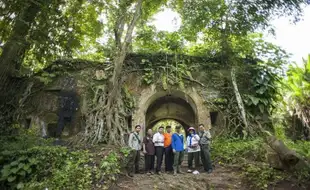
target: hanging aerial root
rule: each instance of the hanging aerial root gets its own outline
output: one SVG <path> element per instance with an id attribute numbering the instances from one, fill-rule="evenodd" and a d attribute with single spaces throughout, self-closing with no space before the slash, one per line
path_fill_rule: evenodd
<path id="1" fill-rule="evenodd" d="M 96 90 L 92 102 L 89 107 L 89 111 L 86 115 L 86 125 L 85 130 L 78 135 L 79 143 L 88 143 L 92 144 L 103 143 L 121 145 L 125 144 L 124 138 L 124 134 L 128 133 L 128 124 L 126 118 L 126 107 L 124 101 L 120 92 L 116 93 L 116 97 L 114 97 L 115 103 L 108 105 L 108 93 L 104 91 L 100 90 Z"/>

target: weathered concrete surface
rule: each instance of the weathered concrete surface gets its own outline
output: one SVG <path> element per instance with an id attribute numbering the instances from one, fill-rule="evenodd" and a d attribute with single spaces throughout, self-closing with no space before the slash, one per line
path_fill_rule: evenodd
<path id="1" fill-rule="evenodd" d="M 169 85 L 165 91 L 159 81 L 155 81 L 150 85 L 145 85 L 139 73 L 126 74 L 126 80 L 124 85 L 128 90 L 130 94 L 134 96 L 135 107 L 132 111 L 131 127 L 140 124 L 143 128 L 143 135 L 147 127 L 151 127 L 158 121 L 162 119 L 174 119 L 178 121 L 186 128 L 191 126 L 196 128 L 199 123 L 211 126 L 210 111 L 206 103 L 206 99 L 216 97 L 217 93 L 210 87 L 204 88 L 204 90 L 200 89 L 198 84 L 193 83 L 189 83 L 182 89 L 175 85 Z M 89 91 L 91 91 L 90 86 L 90 81 L 94 82 L 98 85 L 105 85 L 107 77 L 104 69 L 110 65 L 105 65 L 84 61 L 76 61 L 78 62 L 71 61 L 62 63 L 56 61 L 56 70 L 52 67 L 46 70 L 47 73 L 53 73 L 57 72 L 63 74 L 53 79 L 52 83 L 47 86 L 29 102 L 35 102 L 34 110 L 30 111 L 29 116 L 32 120 L 32 125 L 40 125 L 46 132 L 49 125 L 50 128 L 57 126 L 59 111 L 59 99 L 61 92 L 65 91 L 74 92 L 78 97 L 78 102 L 79 106 L 75 113 L 74 117 L 69 129 L 65 127 L 64 131 L 67 136 L 71 136 L 76 134 L 80 131 L 84 129 L 85 123 L 85 113 L 87 113 L 89 108 L 88 101 L 90 101 Z M 211 80 L 204 71 L 201 75 Z M 59 72 L 57 69 L 59 66 Z"/>
<path id="2" fill-rule="evenodd" d="M 137 96 L 137 103 L 136 108 L 133 113 L 132 120 L 133 127 L 138 124 L 142 125 L 143 129 L 149 128 L 155 122 L 167 118 L 178 120 L 190 126 L 196 127 L 200 123 L 207 125 L 211 125 L 209 110 L 204 104 L 203 98 L 199 95 L 197 91 L 194 87 L 190 87 L 183 90 L 177 89 L 171 89 L 165 90 L 158 88 L 154 85 L 149 86 L 145 87 L 139 92 L 140 96 Z"/>

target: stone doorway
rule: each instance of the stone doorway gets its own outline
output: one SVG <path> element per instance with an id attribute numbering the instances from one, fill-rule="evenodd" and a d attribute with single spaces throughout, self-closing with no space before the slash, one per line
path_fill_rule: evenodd
<path id="1" fill-rule="evenodd" d="M 177 90 L 157 91 L 156 88 L 147 88 L 141 92 L 141 96 L 138 100 L 138 104 L 137 108 L 133 114 L 132 121 L 132 127 L 138 124 L 142 126 L 141 136 L 144 136 L 147 130 L 147 129 L 151 128 L 158 122 L 162 120 L 169 119 L 175 120 L 180 123 L 183 127 L 186 132 L 189 127 L 194 127 L 196 128 L 199 123 L 210 124 L 210 115 L 208 110 L 203 103 L 203 99 L 197 92 L 193 90 L 183 91 Z"/>
<path id="2" fill-rule="evenodd" d="M 169 119 L 174 120 L 181 124 L 185 130 L 186 132 L 189 127 L 195 127 L 197 124 L 196 108 L 195 105 L 189 105 L 191 104 L 182 98 L 175 95 L 169 94 L 166 95 L 158 98 L 154 101 L 151 103 L 146 112 L 145 123 L 146 129 L 153 127 L 155 124 L 162 120 Z"/>

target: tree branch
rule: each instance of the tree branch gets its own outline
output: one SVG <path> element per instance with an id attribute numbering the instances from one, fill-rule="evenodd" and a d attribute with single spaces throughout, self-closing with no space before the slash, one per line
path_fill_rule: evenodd
<path id="1" fill-rule="evenodd" d="M 182 78 L 192 82 L 194 82 L 198 84 L 203 87 L 204 87 L 206 86 L 202 83 L 194 79 L 193 79 L 186 77 L 183 76 Z"/>
<path id="2" fill-rule="evenodd" d="M 234 91 L 238 105 L 242 118 L 243 122 L 245 126 L 245 129 L 248 130 L 248 122 L 247 122 L 245 109 L 243 104 L 241 96 L 239 92 L 236 80 L 235 72 L 235 68 L 234 66 L 231 70 L 231 76 L 232 82 L 234 89 Z"/>
<path id="3" fill-rule="evenodd" d="M 132 34 L 138 20 L 140 18 L 142 5 L 143 0 L 139 0 L 136 5 L 135 8 L 135 12 L 133 16 L 133 18 L 130 24 L 126 33 L 125 39 L 120 50 L 117 53 L 116 57 L 114 60 L 114 69 L 112 79 L 112 89 L 109 97 L 110 97 L 108 101 L 108 107 L 107 111 L 113 105 L 115 98 L 120 87 L 119 87 L 122 69 L 126 55 L 128 51 L 128 47 L 130 43 L 132 38 Z"/>

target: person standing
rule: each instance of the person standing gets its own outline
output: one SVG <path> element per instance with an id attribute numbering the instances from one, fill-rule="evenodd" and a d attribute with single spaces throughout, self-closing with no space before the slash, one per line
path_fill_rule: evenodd
<path id="1" fill-rule="evenodd" d="M 211 135 L 208 127 L 207 130 L 202 123 L 201 125 L 200 123 L 199 128 L 199 133 L 198 133 L 200 138 L 201 154 L 201 159 L 203 164 L 204 170 L 208 173 L 212 173 L 212 165 L 210 153 Z"/>
<path id="2" fill-rule="evenodd" d="M 176 126 L 176 134 L 175 132 L 172 136 L 171 142 L 171 146 L 173 151 L 174 157 L 173 167 L 174 175 L 175 175 L 178 173 L 183 173 L 180 168 L 184 157 L 184 138 L 182 134 L 180 132 L 181 126 Z"/>
<path id="3" fill-rule="evenodd" d="M 140 158 L 141 142 L 141 138 L 139 135 L 140 129 L 141 131 L 141 127 L 140 125 L 136 125 L 135 127 L 135 131 L 131 133 L 130 132 L 128 144 L 131 149 L 131 154 L 128 161 L 128 165 L 127 169 L 128 175 L 129 177 L 133 177 L 133 173 L 139 173 L 139 164 Z"/>
<path id="4" fill-rule="evenodd" d="M 156 162 L 156 172 L 157 174 L 161 174 L 161 167 L 163 158 L 164 150 L 164 137 L 163 133 L 164 127 L 162 126 L 160 126 L 157 133 L 153 135 L 153 141 L 155 148 Z"/>
<path id="5" fill-rule="evenodd" d="M 143 140 L 143 151 L 145 158 L 145 171 L 148 175 L 153 174 L 154 167 L 155 153 L 155 149 L 153 141 L 153 134 L 152 129 L 148 129 L 147 134 L 147 135 Z"/>
<path id="6" fill-rule="evenodd" d="M 199 135 L 198 135 L 193 127 L 191 127 L 187 130 L 189 131 L 189 135 L 187 138 L 187 142 L 188 160 L 188 173 L 191 173 L 194 169 L 196 170 L 199 166 L 199 154 L 200 150 L 199 141 L 200 140 Z M 193 159 L 195 162 L 195 167 L 193 167 Z"/>
<path id="7" fill-rule="evenodd" d="M 171 130 L 171 126 L 166 126 L 166 133 L 164 133 L 164 140 L 165 156 L 165 170 L 166 172 L 170 172 L 173 171 L 173 153 L 171 145 L 171 136 L 172 138 Z"/>

